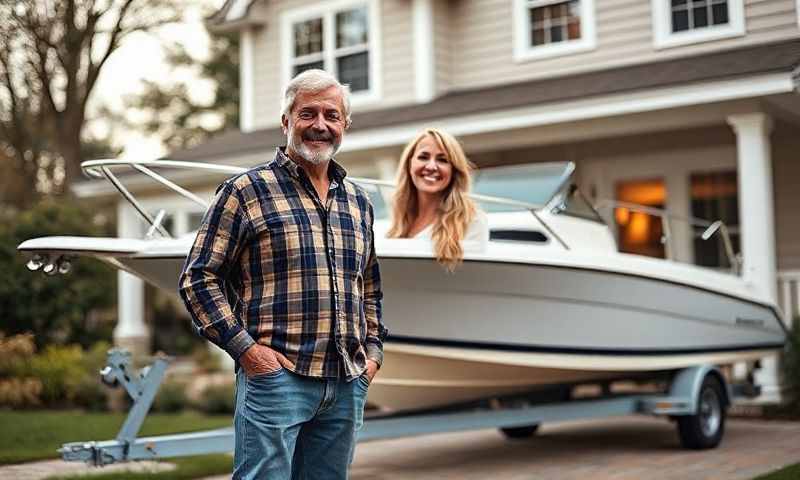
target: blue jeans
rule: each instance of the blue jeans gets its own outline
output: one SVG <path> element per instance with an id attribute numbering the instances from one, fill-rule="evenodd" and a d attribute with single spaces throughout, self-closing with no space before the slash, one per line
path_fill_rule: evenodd
<path id="1" fill-rule="evenodd" d="M 349 382 L 343 379 L 324 379 L 302 376 L 284 369 L 248 378 L 241 368 L 237 374 L 236 407 L 234 419 L 235 435 L 235 446 L 233 479 L 240 480 L 320 479 L 346 479 L 353 454 L 356 436 L 363 423 L 363 413 L 369 383 L 365 375 Z"/>

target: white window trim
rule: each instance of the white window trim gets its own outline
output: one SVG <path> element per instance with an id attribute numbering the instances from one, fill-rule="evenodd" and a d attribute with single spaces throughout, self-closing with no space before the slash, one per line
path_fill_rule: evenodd
<path id="1" fill-rule="evenodd" d="M 662 49 L 741 36 L 746 32 L 743 0 L 728 0 L 728 6 L 729 24 L 706 27 L 675 33 L 671 32 L 671 9 L 669 0 L 651 0 L 652 7 L 654 38 L 654 48 Z"/>
<path id="2" fill-rule="evenodd" d="M 798 27 L 800 27 L 800 0 L 796 0 L 796 13 L 797 17 Z"/>
<path id="3" fill-rule="evenodd" d="M 334 16 L 336 12 L 359 6 L 366 6 L 368 11 L 368 29 L 369 79 L 370 87 L 367 91 L 353 92 L 351 96 L 351 106 L 356 107 L 378 102 L 382 99 L 381 58 L 380 40 L 381 36 L 380 13 L 378 0 L 339 0 L 331 2 L 322 2 L 289 10 L 281 14 L 280 20 L 281 30 L 282 84 L 282 92 L 292 77 L 293 24 L 299 22 L 313 18 L 323 17 L 323 38 L 324 45 L 332 45 L 335 41 L 333 29 Z M 322 55 L 327 68 L 334 62 L 333 49 L 324 49 Z"/>
<path id="4" fill-rule="evenodd" d="M 527 0 L 514 0 L 513 10 L 514 26 L 513 32 L 514 52 L 514 61 L 522 62 L 572 54 L 596 49 L 595 4 L 595 0 L 580 0 L 581 30 L 581 39 L 571 40 L 538 46 L 531 46 L 529 18 L 527 11 Z M 565 0 L 554 0 L 550 3 L 560 3 Z"/>

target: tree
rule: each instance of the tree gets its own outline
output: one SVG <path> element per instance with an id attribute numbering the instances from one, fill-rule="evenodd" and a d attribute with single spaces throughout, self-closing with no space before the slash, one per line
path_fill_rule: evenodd
<path id="1" fill-rule="evenodd" d="M 23 182 L 34 192 L 42 174 L 49 176 L 56 193 L 66 191 L 62 188 L 80 175 L 80 163 L 84 158 L 83 130 L 87 114 L 87 105 L 104 65 L 125 38 L 135 32 L 146 32 L 177 20 L 178 4 L 168 0 L 5 0 L 0 3 L 0 148 L 0 153 L 10 159 Z"/>
<path id="2" fill-rule="evenodd" d="M 226 129 L 238 126 L 239 104 L 239 40 L 237 35 L 208 32 L 211 41 L 208 58 L 200 59 L 193 56 L 179 43 L 167 47 L 167 61 L 172 73 L 182 71 L 191 73 L 194 82 L 208 82 L 211 87 L 210 99 L 204 101 L 193 99 L 186 82 L 163 84 L 146 80 L 143 94 L 126 98 L 126 107 L 137 111 L 143 120 L 131 126 L 159 137 L 169 150 L 191 147 Z"/>

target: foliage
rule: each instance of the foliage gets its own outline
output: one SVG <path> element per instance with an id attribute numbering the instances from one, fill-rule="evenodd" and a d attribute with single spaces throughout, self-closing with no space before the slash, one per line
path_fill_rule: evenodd
<path id="1" fill-rule="evenodd" d="M 151 337 L 152 351 L 160 351 L 172 355 L 189 355 L 201 344 L 208 344 L 195 333 L 191 320 L 185 307 L 180 301 L 165 292 L 147 284 L 146 289 L 146 295 L 150 302 L 152 309 L 152 325 L 158 325 L 158 334 Z"/>
<path id="2" fill-rule="evenodd" d="M 761 476 L 756 477 L 754 480 L 795 480 L 800 478 L 800 463 L 788 466 L 774 472 Z"/>
<path id="3" fill-rule="evenodd" d="M 0 464 L 16 463 L 58 457 L 57 450 L 63 443 L 92 440 L 105 440 L 112 439 L 117 435 L 126 415 L 119 413 L 90 413 L 74 410 L 61 410 L 13 411 L 0 409 L 0 423 L 3 427 L 0 431 Z M 219 416 L 209 416 L 188 412 L 179 414 L 148 414 L 139 436 L 145 436 L 194 431 L 231 426 L 231 415 Z"/>
<path id="4" fill-rule="evenodd" d="M 800 416 L 800 318 L 794 320 L 794 325 L 790 332 L 785 351 L 782 359 L 783 363 L 783 380 L 786 388 L 787 396 L 787 406 L 788 410 L 793 411 L 795 415 Z"/>
<path id="5" fill-rule="evenodd" d="M 41 399 L 45 404 L 55 406 L 66 403 L 72 403 L 75 392 L 84 375 L 82 366 L 83 352 L 78 345 L 62 346 L 51 345 L 47 347 L 42 354 L 34 356 L 30 361 L 28 375 L 40 379 L 43 385 Z"/>
<path id="6" fill-rule="evenodd" d="M 95 214 L 83 208 L 63 202 L 43 201 L 34 208 L 22 213 L 7 213 L 0 218 L 0 276 L 0 330 L 9 335 L 33 331 L 36 344 L 39 348 L 47 344 L 78 344 L 87 349 L 97 341 L 110 339 L 114 319 L 102 313 L 114 305 L 116 291 L 114 287 L 116 277 L 111 269 L 95 260 L 79 259 L 72 262 L 72 273 L 45 277 L 41 272 L 31 272 L 25 267 L 29 257 L 17 252 L 17 246 L 25 240 L 51 235 L 74 235 L 97 236 L 108 232 L 109 225 L 92 225 Z"/>
<path id="7" fill-rule="evenodd" d="M 131 126 L 147 133 L 157 135 L 172 150 L 194 146 L 218 132 L 238 126 L 239 108 L 239 40 L 237 34 L 223 34 L 208 32 L 210 40 L 210 52 L 207 60 L 194 57 L 181 45 L 175 44 L 168 47 L 167 60 L 174 78 L 179 78 L 178 72 L 192 72 L 193 82 L 205 81 L 211 85 L 212 91 L 211 99 L 206 101 L 193 99 L 188 83 L 179 81 L 168 84 L 146 81 L 143 93 L 126 99 L 126 106 L 138 112 L 144 120 Z"/>
<path id="8" fill-rule="evenodd" d="M 235 402 L 234 387 L 231 383 L 226 385 L 210 385 L 204 389 L 200 397 L 194 406 L 199 410 L 208 414 L 233 414 L 235 409 Z"/>
<path id="9" fill-rule="evenodd" d="M 30 364 L 30 376 L 40 379 L 43 384 L 41 399 L 44 404 L 56 407 L 72 406 L 83 407 L 97 410 L 104 409 L 106 405 L 106 389 L 99 381 L 98 372 L 105 363 L 105 353 L 110 348 L 110 344 L 106 342 L 97 342 L 88 353 L 84 351 L 77 345 L 61 346 L 48 345 L 43 352 L 33 358 Z"/>
<path id="10" fill-rule="evenodd" d="M 63 191 L 63 186 L 80 176 L 79 164 L 85 158 L 84 131 L 88 103 L 104 65 L 124 40 L 135 32 L 147 32 L 177 20 L 180 5 L 175 0 L 87 0 L 59 1 L 22 0 L 0 2 L 0 87 L 0 153 L 13 160 L 14 170 L 25 185 L 19 192 L 35 192 L 42 182 L 52 192 Z M 26 198 L 24 205 L 30 204 L 36 198 Z"/>
<path id="11" fill-rule="evenodd" d="M 26 368 L 36 352 L 32 334 L 17 335 L 6 339 L 0 331 L 0 405 L 10 406 L 14 408 L 21 408 L 41 405 L 40 397 L 43 387 L 41 380 L 27 375 Z"/>
<path id="12" fill-rule="evenodd" d="M 21 408 L 37 407 L 43 404 L 56 407 L 79 406 L 94 409 L 104 409 L 106 402 L 106 392 L 98 380 L 97 373 L 105 363 L 105 353 L 110 346 L 107 342 L 98 342 L 87 353 L 77 345 L 60 346 L 50 345 L 43 351 L 37 354 L 32 335 L 24 334 L 6 338 L 0 335 L 0 405 Z"/>
<path id="13" fill-rule="evenodd" d="M 171 381 L 162 383 L 154 399 L 151 409 L 153 412 L 172 413 L 179 412 L 186 408 L 188 400 L 186 392 L 186 385 L 182 382 Z"/>
<path id="14" fill-rule="evenodd" d="M 210 343 L 204 341 L 201 345 L 196 346 L 192 352 L 191 358 L 197 369 L 204 373 L 220 372 L 223 368 L 219 355 L 212 351 L 211 349 L 217 347 L 212 347 Z"/>

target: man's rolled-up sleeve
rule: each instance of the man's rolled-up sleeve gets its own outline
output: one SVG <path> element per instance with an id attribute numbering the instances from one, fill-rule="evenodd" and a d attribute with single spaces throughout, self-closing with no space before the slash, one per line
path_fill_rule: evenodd
<path id="1" fill-rule="evenodd" d="M 204 217 L 179 279 L 179 292 L 191 316 L 198 333 L 224 350 L 236 361 L 255 342 L 245 329 L 241 320 L 235 317 L 233 308 L 226 296 L 225 282 L 230 270 L 236 263 L 242 248 L 249 238 L 250 228 L 239 193 L 231 182 L 225 182 L 218 190 L 215 198 Z"/>
<path id="2" fill-rule="evenodd" d="M 367 358 L 373 360 L 380 366 L 383 361 L 383 344 L 388 332 L 382 320 L 382 300 L 383 296 L 381 288 L 380 269 L 375 250 L 374 231 L 371 232 L 370 253 L 364 272 L 364 305 L 367 329 L 366 346 Z M 371 204 L 369 210 L 371 231 L 373 220 L 373 212 Z"/>

